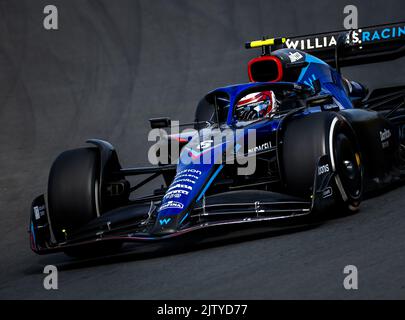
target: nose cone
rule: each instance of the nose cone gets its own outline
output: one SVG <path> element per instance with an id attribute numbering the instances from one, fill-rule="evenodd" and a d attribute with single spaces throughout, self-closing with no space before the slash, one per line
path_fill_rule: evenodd
<path id="1" fill-rule="evenodd" d="M 175 216 L 165 217 L 160 217 L 156 220 L 155 225 L 152 231 L 152 234 L 161 236 L 170 234 L 175 232 L 178 231 L 180 225 L 179 221 L 179 217 L 182 217 L 182 215 L 173 215 Z"/>
<path id="2" fill-rule="evenodd" d="M 223 167 L 222 160 L 223 152 L 227 150 L 228 140 L 218 139 L 214 138 L 207 139 L 200 139 L 200 141 L 191 141 L 188 145 L 184 147 L 181 153 L 176 175 L 167 190 L 161 202 L 157 212 L 158 213 L 153 232 L 155 234 L 167 234 L 175 232 L 181 229 L 184 224 L 188 221 L 189 215 L 196 202 L 200 200 Z M 222 133 L 218 130 L 217 135 Z"/>
<path id="3" fill-rule="evenodd" d="M 185 223 L 188 216 L 187 214 L 187 210 L 192 210 L 193 205 L 199 196 L 205 192 L 205 188 L 207 181 L 211 176 L 214 165 L 210 164 L 192 164 L 185 165 L 179 164 L 175 178 L 167 190 L 158 209 L 158 213 L 153 232 L 155 234 L 166 234 L 176 232 Z"/>

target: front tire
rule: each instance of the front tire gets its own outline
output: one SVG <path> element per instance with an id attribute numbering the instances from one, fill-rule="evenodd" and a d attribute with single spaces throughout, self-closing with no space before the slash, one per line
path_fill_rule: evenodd
<path id="1" fill-rule="evenodd" d="M 82 148 L 66 151 L 59 155 L 53 164 L 49 175 L 48 186 L 48 203 L 51 225 L 55 238 L 59 242 L 63 242 L 80 227 L 91 220 L 97 217 L 99 204 L 98 200 L 99 168 L 100 164 L 98 150 L 94 148 Z"/>

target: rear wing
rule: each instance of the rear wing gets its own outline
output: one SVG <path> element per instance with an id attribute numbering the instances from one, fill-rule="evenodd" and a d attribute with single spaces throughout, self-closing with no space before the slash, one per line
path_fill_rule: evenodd
<path id="1" fill-rule="evenodd" d="M 267 53 L 272 49 L 283 48 L 298 49 L 313 55 L 321 59 L 327 63 L 336 67 L 357 65 L 392 60 L 405 56 L 405 21 L 392 24 L 386 24 L 366 27 L 355 30 L 343 30 L 323 33 L 311 34 L 286 38 L 264 39 L 246 43 L 245 47 L 249 49 L 260 47 L 263 49 L 263 53 Z"/>

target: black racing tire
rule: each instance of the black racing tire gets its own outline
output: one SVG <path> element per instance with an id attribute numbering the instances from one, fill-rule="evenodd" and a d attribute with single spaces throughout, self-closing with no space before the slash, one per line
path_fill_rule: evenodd
<path id="1" fill-rule="evenodd" d="M 97 217 L 98 203 L 98 194 L 99 172 L 100 163 L 98 150 L 95 148 L 81 148 L 66 151 L 59 155 L 54 162 L 50 171 L 48 183 L 48 198 L 49 216 L 53 233 L 57 242 L 63 242 L 80 227 L 91 220 Z"/>
<path id="2" fill-rule="evenodd" d="M 287 192 L 293 195 L 308 197 L 312 196 L 316 169 L 319 160 L 323 155 L 328 155 L 335 177 L 332 185 L 335 196 L 334 206 L 345 211 L 354 212 L 358 210 L 361 201 L 363 190 L 363 168 L 360 149 L 355 133 L 349 123 L 336 112 L 320 112 L 292 120 L 287 124 L 284 132 L 281 150 L 282 172 Z"/>

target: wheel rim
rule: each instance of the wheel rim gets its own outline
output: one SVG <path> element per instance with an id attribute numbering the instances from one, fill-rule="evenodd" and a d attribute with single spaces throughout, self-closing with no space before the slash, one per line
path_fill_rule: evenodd
<path id="1" fill-rule="evenodd" d="M 350 199 L 355 200 L 359 199 L 361 195 L 362 183 L 362 166 L 361 161 L 360 154 L 355 146 L 345 134 L 340 133 L 336 137 L 335 149 L 336 169 L 338 175 L 343 188 Z"/>

